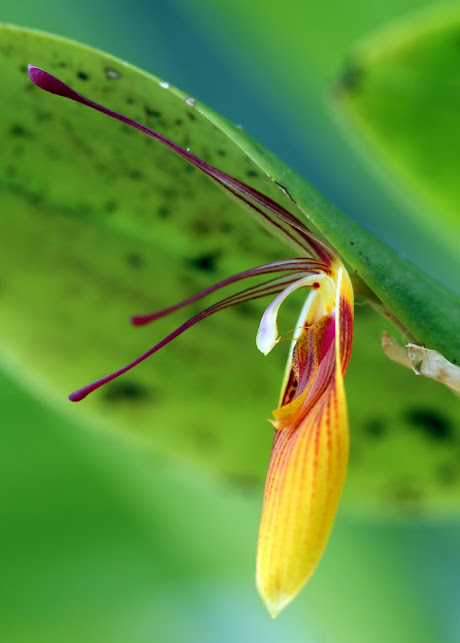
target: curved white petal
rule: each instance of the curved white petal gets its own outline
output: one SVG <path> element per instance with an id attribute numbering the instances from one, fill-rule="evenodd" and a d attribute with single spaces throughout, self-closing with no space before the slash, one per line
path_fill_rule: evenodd
<path id="1" fill-rule="evenodd" d="M 314 274 L 300 279 L 287 287 L 272 301 L 263 314 L 259 327 L 256 339 L 257 348 L 266 356 L 279 341 L 277 322 L 277 318 L 280 306 L 291 293 L 300 288 L 311 286 L 315 283 L 321 284 L 324 279 L 325 275 Z"/>

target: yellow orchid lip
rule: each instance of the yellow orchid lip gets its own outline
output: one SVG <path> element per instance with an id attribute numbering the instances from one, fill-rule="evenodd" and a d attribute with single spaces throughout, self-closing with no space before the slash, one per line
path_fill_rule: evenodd
<path id="1" fill-rule="evenodd" d="M 258 590 L 270 614 L 274 617 L 296 596 L 314 571 L 328 540 L 342 491 L 348 460 L 348 424 L 343 379 L 350 358 L 353 322 L 353 293 L 348 275 L 343 268 L 338 268 L 335 299 L 332 313 L 327 313 L 315 300 L 316 292 L 312 293 L 304 310 L 300 332 L 291 354 L 280 406 L 274 413 L 275 436 L 267 476 L 259 536 L 256 579 Z"/>
<path id="2" fill-rule="evenodd" d="M 256 579 L 259 592 L 270 614 L 275 617 L 297 594 L 314 571 L 328 540 L 343 487 L 348 459 L 348 423 L 343 380 L 350 359 L 353 329 L 353 293 L 349 276 L 334 250 L 310 232 L 306 226 L 287 210 L 258 191 L 213 167 L 158 133 L 81 95 L 47 72 L 29 64 L 29 77 L 39 88 L 80 103 L 122 122 L 155 139 L 199 169 L 247 206 L 284 241 L 297 248 L 299 256 L 289 260 L 277 261 L 238 273 L 167 309 L 131 318 L 133 323 L 139 326 L 160 318 L 231 284 L 254 277 L 269 276 L 268 280 L 221 300 L 190 319 L 144 354 L 126 366 L 76 391 L 69 396 L 72 401 L 79 401 L 106 383 L 122 375 L 197 323 L 220 310 L 260 297 L 275 297 L 262 316 L 256 340 L 259 350 L 267 355 L 278 342 L 277 314 L 281 304 L 295 289 L 306 288 L 309 292 L 297 323 L 281 393 L 280 406 L 274 413 L 275 436 L 267 475 L 259 536 Z"/>

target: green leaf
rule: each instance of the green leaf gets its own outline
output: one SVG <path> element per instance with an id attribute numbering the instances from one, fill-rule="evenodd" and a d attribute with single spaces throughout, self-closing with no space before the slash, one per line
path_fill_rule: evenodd
<path id="1" fill-rule="evenodd" d="M 460 25 L 460 10 L 458 5 L 447 5 L 416 13 L 401 21 L 395 22 L 368 38 L 355 49 L 341 80 L 338 104 L 346 131 L 387 183 L 411 204 L 410 211 L 417 226 L 426 226 L 427 230 L 443 242 L 448 252 L 456 256 L 460 229 L 458 214 L 458 179 L 460 172 L 460 85 L 458 74 L 460 59 L 458 36 Z"/>
<path id="2" fill-rule="evenodd" d="M 300 2 L 296 0 L 284 0 L 281 18 L 278 3 L 268 3 L 264 0 L 222 0 L 218 3 L 208 0 L 191 3 L 187 0 L 173 0 L 205 45 L 217 54 L 214 65 L 230 65 L 230 74 L 241 78 L 248 88 L 249 105 L 261 105 L 261 111 L 271 123 L 278 118 L 279 128 L 266 124 L 267 129 L 274 129 L 264 133 L 262 119 L 260 124 L 244 111 L 244 90 L 240 95 L 238 108 L 232 107 L 236 119 L 248 123 L 257 136 L 270 146 L 278 145 L 282 155 L 292 167 L 300 167 L 302 175 L 334 203 L 341 203 L 346 212 L 394 249 L 438 281 L 454 291 L 459 287 L 456 277 L 457 257 L 448 252 L 445 244 L 424 227 L 415 226 L 407 212 L 409 205 L 385 185 L 371 168 L 374 159 L 356 153 L 350 147 L 348 138 L 337 131 L 337 119 L 331 108 L 335 87 L 334 79 L 338 78 L 350 51 L 360 39 L 420 7 L 441 4 L 431 0 L 388 0 L 384 3 L 358 0 L 344 4 L 342 0 L 330 0 L 326 3 Z M 228 93 L 222 88 L 222 99 L 207 92 L 208 103 L 218 105 L 221 112 L 225 110 Z M 181 85 L 187 86 L 188 82 L 178 69 L 175 73 Z M 284 144 L 278 140 L 281 135 L 285 139 Z"/>
<path id="3" fill-rule="evenodd" d="M 167 306 L 234 272 L 288 255 L 286 247 L 256 224 L 210 181 L 151 140 L 89 110 L 38 91 L 27 78 L 26 65 L 32 63 L 50 71 L 90 97 L 150 125 L 199 156 L 295 210 L 294 202 L 273 181 L 277 181 L 406 327 L 447 356 L 453 351 L 453 307 L 449 295 L 331 206 L 295 174 L 239 130 L 198 102 L 190 106 L 187 96 L 123 62 L 80 45 L 41 34 L 5 26 L 0 31 L 0 65 L 4 96 L 0 125 L 2 129 L 0 246 L 2 311 L 0 317 L 1 356 L 13 373 L 58 401 L 74 389 L 125 364 L 176 327 L 176 320 L 162 320 L 144 330 L 129 327 L 128 316 Z M 130 373 L 81 404 L 70 406 L 73 416 L 118 429 L 164 455 L 216 471 L 223 478 L 246 487 L 262 483 L 273 433 L 264 419 L 275 405 L 286 356 L 281 349 L 266 359 L 255 349 L 254 338 L 263 306 L 253 302 L 206 321 Z M 358 309 L 355 352 L 347 383 L 352 429 L 355 436 L 348 493 L 356 507 L 451 509 L 459 504 L 460 482 L 447 472 L 455 465 L 452 444 L 456 439 L 454 397 L 438 384 L 422 380 L 383 357 L 377 334 L 389 325 L 368 307 Z M 293 302 L 286 309 L 284 325 L 287 332 L 298 315 Z M 414 462 L 405 454 L 414 447 L 418 452 Z"/>

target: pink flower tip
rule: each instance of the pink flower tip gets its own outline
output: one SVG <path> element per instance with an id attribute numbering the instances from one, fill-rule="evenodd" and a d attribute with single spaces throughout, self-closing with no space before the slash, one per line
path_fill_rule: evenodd
<path id="1" fill-rule="evenodd" d="M 46 72 L 39 68 L 29 63 L 28 68 L 29 78 L 31 79 L 33 83 L 40 87 L 40 80 L 41 76 L 45 75 L 49 75 Z"/>
<path id="2" fill-rule="evenodd" d="M 130 318 L 130 323 L 135 326 L 141 326 L 147 324 L 149 320 L 147 316 L 134 316 Z"/>
<path id="3" fill-rule="evenodd" d="M 64 83 L 51 74 L 36 66 L 29 64 L 28 66 L 29 78 L 36 86 L 45 91 L 80 102 L 84 102 L 79 95 Z"/>
<path id="4" fill-rule="evenodd" d="M 73 402 L 77 402 L 80 401 L 86 397 L 87 393 L 84 393 L 82 389 L 81 389 L 77 391 L 76 391 L 69 395 L 68 399 Z"/>

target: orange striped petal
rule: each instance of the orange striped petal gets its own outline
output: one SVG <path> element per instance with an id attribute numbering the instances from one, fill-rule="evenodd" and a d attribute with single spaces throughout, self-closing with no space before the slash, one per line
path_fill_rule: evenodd
<path id="1" fill-rule="evenodd" d="M 338 275 L 335 311 L 332 315 L 326 315 L 302 333 L 293 352 L 291 374 L 287 381 L 283 398 L 284 405 L 274 413 L 276 430 L 267 478 L 259 536 L 257 563 L 257 588 L 270 614 L 275 617 L 298 593 L 312 574 L 326 545 L 336 513 L 345 478 L 348 456 L 348 423 L 343 378 L 350 356 L 353 321 L 353 294 L 346 270 L 339 269 Z"/>

